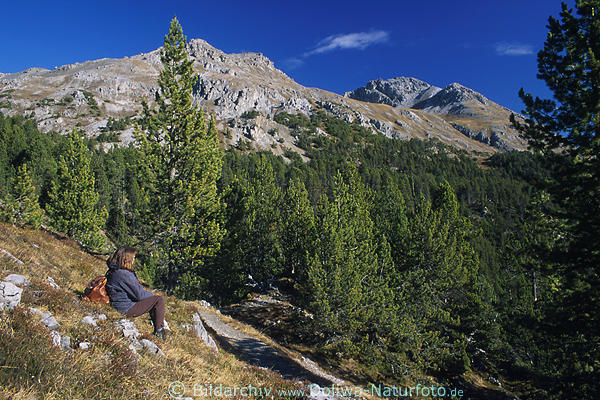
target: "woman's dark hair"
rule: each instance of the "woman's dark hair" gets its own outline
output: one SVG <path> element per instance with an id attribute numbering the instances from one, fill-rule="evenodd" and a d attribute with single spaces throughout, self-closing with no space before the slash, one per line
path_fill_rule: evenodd
<path id="1" fill-rule="evenodd" d="M 134 270 L 133 266 L 137 250 L 135 248 L 124 246 L 114 252 L 107 261 L 107 265 L 115 265 L 119 269 L 124 269 L 132 271 Z"/>

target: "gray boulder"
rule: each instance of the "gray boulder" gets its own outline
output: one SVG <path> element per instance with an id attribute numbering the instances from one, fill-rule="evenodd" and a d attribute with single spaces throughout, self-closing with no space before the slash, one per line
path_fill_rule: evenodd
<path id="1" fill-rule="evenodd" d="M 208 333 L 205 328 L 198 313 L 193 313 L 193 329 L 197 337 L 201 339 L 206 345 L 210 347 L 216 351 L 218 351 L 217 346 L 213 339 Z"/>
<path id="2" fill-rule="evenodd" d="M 129 337 L 129 349 L 133 351 L 135 354 L 139 354 L 139 351 L 146 349 L 151 355 L 165 356 L 164 352 L 153 342 L 147 339 L 138 339 L 134 337 Z"/>
<path id="3" fill-rule="evenodd" d="M 132 336 L 132 337 L 129 338 L 129 343 L 128 348 L 133 352 L 138 355 L 138 351 L 142 350 L 144 347 L 142 343 L 136 338 Z"/>
<path id="4" fill-rule="evenodd" d="M 147 339 L 141 339 L 140 342 L 144 348 L 145 348 L 152 354 L 161 356 L 165 356 L 164 352 L 153 342 Z"/>
<path id="5" fill-rule="evenodd" d="M 12 283 L 3 281 L 4 282 L 0 282 L 0 310 L 12 310 L 20 303 L 21 299 L 21 295 L 23 290 Z"/>
<path id="6" fill-rule="evenodd" d="M 5 283 L 6 282 L 10 282 L 17 286 L 21 287 L 22 286 L 28 286 L 31 284 L 30 283 L 26 277 L 22 275 L 16 274 L 10 274 L 4 278 Z"/>
<path id="7" fill-rule="evenodd" d="M 91 314 L 93 315 L 88 315 L 82 318 L 81 323 L 87 324 L 93 326 L 93 327 L 97 327 L 97 321 L 105 321 L 107 318 L 105 314 Z"/>
<path id="8" fill-rule="evenodd" d="M 41 322 L 51 331 L 58 329 L 60 325 L 50 312 L 46 312 L 42 314 Z"/>
<path id="9" fill-rule="evenodd" d="M 140 334 L 137 328 L 133 322 L 127 319 L 122 319 L 116 322 L 117 329 L 119 329 L 122 333 L 124 337 L 132 337 L 137 339 L 140 335 Z"/>
<path id="10" fill-rule="evenodd" d="M 66 351 L 69 350 L 70 350 L 71 342 L 70 337 L 68 336 L 61 336 L 60 343 L 61 348 Z"/>

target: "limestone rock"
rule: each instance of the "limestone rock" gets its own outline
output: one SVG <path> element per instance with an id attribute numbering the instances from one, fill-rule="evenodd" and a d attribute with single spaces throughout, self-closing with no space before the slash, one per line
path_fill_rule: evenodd
<path id="1" fill-rule="evenodd" d="M 116 322 L 116 324 L 117 328 L 121 331 L 124 337 L 131 337 L 136 338 L 140 336 L 140 334 L 137 328 L 133 322 L 127 319 L 122 319 Z"/>
<path id="2" fill-rule="evenodd" d="M 96 320 L 93 317 L 88 315 L 88 316 L 83 317 L 81 321 L 82 323 L 90 325 L 94 327 L 98 327 L 97 326 Z"/>
<path id="3" fill-rule="evenodd" d="M 51 331 L 58 329 L 60 325 L 50 312 L 46 312 L 42 314 L 41 322 Z"/>
<path id="4" fill-rule="evenodd" d="M 61 336 L 60 341 L 60 345 L 62 349 L 63 350 L 68 351 L 66 350 L 70 350 L 71 342 L 71 340 L 69 336 Z"/>
<path id="5" fill-rule="evenodd" d="M 10 282 L 17 286 L 21 287 L 22 286 L 30 286 L 30 283 L 26 277 L 22 275 L 16 274 L 10 274 L 3 279 L 6 282 Z"/>
<path id="6" fill-rule="evenodd" d="M 103 321 L 107 319 L 106 315 L 104 314 L 94 314 L 92 315 L 88 315 L 82 318 L 81 323 L 87 324 L 93 326 L 93 327 L 97 327 L 97 321 Z"/>
<path id="7" fill-rule="evenodd" d="M 199 300 L 198 304 L 203 307 L 209 308 L 213 308 L 213 307 L 208 301 L 204 300 Z"/>
<path id="8" fill-rule="evenodd" d="M 13 310 L 20 302 L 23 289 L 20 288 L 11 282 L 2 281 L 4 282 L 0 282 L 0 310 Z"/>
<path id="9" fill-rule="evenodd" d="M 57 284 L 56 283 L 52 277 L 47 277 L 46 280 L 50 286 L 56 289 L 60 289 L 60 286 Z"/>
<path id="10" fill-rule="evenodd" d="M 133 336 L 129 338 L 129 343 L 128 348 L 132 351 L 137 354 L 143 349 L 147 349 L 150 354 L 161 356 L 165 356 L 164 352 L 153 342 L 147 339 L 138 339 Z"/>
<path id="11" fill-rule="evenodd" d="M 140 341 L 144 348 L 145 348 L 152 354 L 161 356 L 165 356 L 164 352 L 153 342 L 147 339 L 141 339 Z"/>
<path id="12" fill-rule="evenodd" d="M 180 327 L 188 331 L 192 330 L 193 329 L 193 325 L 192 324 L 184 323 L 180 323 Z"/>
<path id="13" fill-rule="evenodd" d="M 57 347 L 60 346 L 61 346 L 61 336 L 57 331 L 53 330 L 49 332 L 53 342 L 53 345 Z"/>
<path id="14" fill-rule="evenodd" d="M 482 108 L 486 106 L 491 106 L 492 102 L 479 93 L 475 91 L 457 83 L 453 83 L 437 93 L 433 96 L 414 105 L 414 108 L 421 109 L 433 113 L 440 114 L 463 115 L 473 116 L 474 111 L 477 107 Z"/>
<path id="15" fill-rule="evenodd" d="M 203 324 L 200 315 L 197 313 L 193 313 L 193 328 L 197 337 L 201 339 L 206 345 L 210 347 L 216 351 L 218 351 L 217 346 L 213 339 L 208 333 L 205 328 Z"/>
<path id="16" fill-rule="evenodd" d="M 144 346 L 142 344 L 138 339 L 134 337 L 130 337 L 129 339 L 129 343 L 128 348 L 133 352 L 138 355 L 138 351 L 142 349 L 143 349 Z"/>
<path id="17" fill-rule="evenodd" d="M 78 346 L 80 348 L 78 349 L 86 350 L 90 348 L 90 342 L 83 341 L 85 342 L 80 342 Z"/>
<path id="18" fill-rule="evenodd" d="M 4 254 L 12 260 L 19 265 L 23 265 L 24 263 L 16 257 L 9 252 L 3 249 L 0 249 L 0 253 Z"/>
<path id="19" fill-rule="evenodd" d="M 433 96 L 442 89 L 415 78 L 409 77 L 399 77 L 386 80 L 380 79 L 369 81 L 364 87 L 345 93 L 345 96 L 362 101 L 376 103 L 386 104 L 395 107 L 412 107 L 417 103 Z"/>

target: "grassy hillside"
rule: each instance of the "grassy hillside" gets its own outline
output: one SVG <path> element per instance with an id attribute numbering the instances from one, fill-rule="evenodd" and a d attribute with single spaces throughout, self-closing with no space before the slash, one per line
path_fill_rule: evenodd
<path id="1" fill-rule="evenodd" d="M 1 222 L 0 227 L 0 248 L 22 261 L 22 265 L 0 250 L 0 279 L 11 273 L 22 274 L 30 280 L 31 286 L 25 288 L 20 305 L 14 311 L 0 314 L 0 399 L 169 399 L 168 389 L 171 382 L 180 381 L 189 386 L 197 383 L 230 386 L 252 385 L 257 387 L 294 388 L 293 384 L 274 372 L 249 365 L 222 351 L 216 353 L 204 344 L 189 331 L 181 328 L 180 323 L 191 323 L 193 312 L 201 307 L 195 302 L 185 302 L 166 295 L 166 318 L 173 331 L 166 343 L 156 342 L 166 355 L 162 358 L 142 351 L 138 357 L 129 349 L 126 340 L 115 327 L 115 322 L 123 317 L 108 306 L 80 301 L 81 292 L 90 279 L 106 271 L 104 258 L 93 256 L 82 251 L 76 243 L 68 239 L 59 239 L 46 232 L 22 229 Z M 36 316 L 26 311 L 31 307 L 51 312 L 60 324 L 59 332 L 71 338 L 72 351 L 63 351 L 53 346 L 49 332 Z M 149 319 L 138 317 L 134 321 L 143 337 L 151 339 L 152 326 Z M 81 323 L 83 317 L 93 313 L 104 313 L 108 317 L 106 321 L 98 321 L 98 329 Z M 78 349 L 77 344 L 83 341 L 92 342 L 89 350 Z M 45 277 L 52 277 L 61 288 L 57 290 L 48 284 Z"/>

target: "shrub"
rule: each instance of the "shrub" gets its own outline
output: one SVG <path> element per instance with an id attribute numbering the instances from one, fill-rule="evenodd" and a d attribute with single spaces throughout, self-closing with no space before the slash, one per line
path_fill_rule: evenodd
<path id="1" fill-rule="evenodd" d="M 256 110 L 250 110 L 252 111 L 247 111 L 242 114 L 241 115 L 240 117 L 244 119 L 252 119 L 256 118 L 259 114 L 260 113 Z"/>

